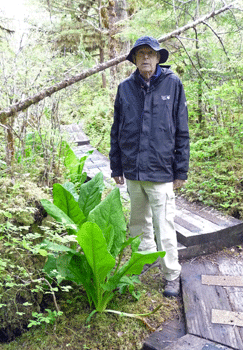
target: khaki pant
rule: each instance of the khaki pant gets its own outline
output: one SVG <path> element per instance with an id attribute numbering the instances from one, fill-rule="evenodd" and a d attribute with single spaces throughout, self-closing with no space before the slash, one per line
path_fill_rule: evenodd
<path id="1" fill-rule="evenodd" d="M 161 264 L 165 278 L 170 281 L 175 279 L 180 275 L 181 267 L 178 261 L 177 242 L 176 233 L 174 225 L 175 205 L 175 198 L 173 190 L 173 183 L 160 183 L 144 181 L 138 181 L 126 180 L 131 203 L 130 226 L 130 233 L 132 237 L 134 237 L 142 233 L 139 250 L 155 252 L 157 250 L 166 252 L 165 258 L 161 259 Z"/>

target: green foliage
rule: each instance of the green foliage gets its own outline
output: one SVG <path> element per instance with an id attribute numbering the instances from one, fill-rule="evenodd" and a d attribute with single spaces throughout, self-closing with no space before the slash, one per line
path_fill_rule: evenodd
<path id="1" fill-rule="evenodd" d="M 31 322 L 28 324 L 28 328 L 30 328 L 34 326 L 38 326 L 40 325 L 45 326 L 45 324 L 54 324 L 56 320 L 56 318 L 62 315 L 64 313 L 60 311 L 56 312 L 58 311 L 53 311 L 49 309 L 45 309 L 45 310 L 47 313 L 47 314 L 32 312 L 32 316 L 34 319 L 29 321 Z"/>
<path id="2" fill-rule="evenodd" d="M 37 206 L 38 206 L 38 201 L 42 198 L 46 198 L 50 197 L 46 193 L 44 189 L 37 186 L 37 184 L 29 179 L 30 173 L 24 174 L 19 173 L 16 177 L 14 183 L 10 177 L 4 177 L 0 178 L 0 190 L 1 194 L 0 203 L 0 224 L 9 221 L 12 223 L 17 223 L 21 225 L 28 225 L 34 223 L 35 219 L 39 214 Z"/>
<path id="3" fill-rule="evenodd" d="M 66 173 L 67 178 L 69 178 L 71 183 L 73 183 L 77 189 L 80 185 L 80 184 L 84 183 L 87 177 L 87 173 L 83 172 L 83 170 L 84 164 L 86 160 L 93 152 L 92 150 L 87 152 L 87 154 L 79 159 L 74 152 L 67 142 L 64 142 L 64 148 L 63 152 L 64 156 L 64 163 L 67 169 L 67 175 Z"/>
<path id="4" fill-rule="evenodd" d="M 84 131 L 89 137 L 93 146 L 97 149 L 103 154 L 107 156 L 109 152 L 110 146 L 110 132 L 113 115 L 113 102 L 110 97 L 110 91 L 103 89 L 96 90 L 94 87 L 91 92 L 90 88 L 85 91 L 84 90 L 83 101 L 84 104 L 82 109 L 81 114 L 84 119 Z"/>
<path id="5" fill-rule="evenodd" d="M 243 126 L 241 123 L 234 122 L 223 127 L 210 125 L 201 130 L 198 128 L 192 128 L 191 156 L 189 178 L 188 182 L 185 188 L 180 191 L 189 198 L 200 201 L 206 204 L 228 213 L 238 218 L 243 217 L 242 194 L 243 196 L 243 160 L 242 156 Z"/>
<path id="6" fill-rule="evenodd" d="M 96 311 L 101 312 L 105 311 L 108 304 L 115 294 L 117 289 L 124 293 L 127 286 L 131 293 L 136 299 L 140 296 L 134 291 L 134 284 L 139 282 L 138 278 L 131 275 L 137 275 L 141 273 L 144 264 L 153 263 L 159 256 L 162 257 L 166 254 L 162 252 L 150 253 L 137 251 L 141 240 L 137 237 L 126 240 L 126 226 L 121 203 L 119 189 L 117 188 L 111 191 L 105 199 L 101 202 L 101 193 L 103 189 L 103 176 L 99 172 L 92 180 L 80 186 L 79 198 L 75 197 L 62 186 L 58 184 L 54 184 L 53 197 L 54 197 L 53 204 L 45 200 L 42 201 L 42 205 L 50 215 L 67 227 L 69 233 L 76 235 L 79 245 L 78 249 L 68 248 L 62 245 L 54 244 L 48 241 L 43 241 L 41 248 L 52 252 L 44 268 L 44 269 L 49 276 L 54 276 L 56 270 L 59 282 L 63 279 L 71 281 L 84 286 L 87 294 L 90 305 L 93 303 Z M 130 260 L 125 263 L 121 266 L 122 257 L 125 248 L 130 245 L 132 246 L 132 254 Z"/>
<path id="7" fill-rule="evenodd" d="M 18 328 L 20 332 L 25 328 L 28 322 L 28 318 L 31 317 L 32 312 L 38 312 L 44 293 L 49 291 L 43 279 L 43 273 L 40 272 L 45 259 L 40 248 L 36 243 L 42 236 L 38 233 L 29 233 L 30 226 L 21 226 L 17 227 L 8 222 L 0 225 L 0 318 L 1 330 L 5 329 L 11 340 L 11 333 L 14 333 Z"/>

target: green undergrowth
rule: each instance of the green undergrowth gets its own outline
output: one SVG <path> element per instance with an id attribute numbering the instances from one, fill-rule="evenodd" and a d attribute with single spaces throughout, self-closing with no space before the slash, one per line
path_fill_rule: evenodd
<path id="1" fill-rule="evenodd" d="M 42 220 L 42 226 L 32 225 L 32 221 L 26 226 L 15 225 L 10 212 L 5 210 L 5 220 L 0 226 L 0 323 L 0 349 L 17 349 L 21 348 L 36 349 L 141 349 L 143 342 L 152 331 L 160 327 L 162 323 L 177 314 L 181 304 L 179 300 L 167 300 L 162 294 L 164 285 L 161 272 L 157 268 L 153 269 L 141 278 L 141 284 L 137 283 L 134 291 L 133 279 L 125 275 L 127 271 L 139 274 L 143 265 L 135 266 L 135 261 L 141 254 L 135 251 L 138 242 L 130 248 L 131 238 L 126 242 L 126 226 L 129 209 L 125 203 L 123 208 L 119 200 L 118 189 L 106 189 L 102 195 L 103 186 L 101 173 L 97 175 L 94 179 L 80 186 L 80 181 L 83 181 L 82 170 L 83 160 L 77 160 L 69 150 L 70 165 L 66 160 L 65 165 L 69 166 L 68 179 L 72 178 L 75 183 L 67 182 L 64 186 L 54 183 L 52 192 L 48 190 L 48 197 L 53 193 L 54 203 L 46 199 L 40 200 L 50 216 Z M 78 259 L 84 262 L 84 254 L 93 268 L 101 266 L 102 259 L 94 264 L 82 240 L 83 253 L 78 246 L 74 234 L 80 238 L 91 227 L 95 234 L 92 244 L 95 248 L 95 237 L 101 237 L 101 231 L 94 222 L 99 223 L 106 236 L 107 243 L 101 240 L 104 249 L 108 249 L 106 255 L 115 261 L 111 254 L 115 256 L 120 251 L 122 259 L 116 259 L 117 268 L 102 281 L 100 275 L 94 270 L 87 269 L 93 281 L 97 280 L 98 301 L 109 292 L 113 298 L 109 298 L 109 310 L 96 304 L 95 288 L 86 283 L 82 284 L 82 274 L 78 273 L 80 269 L 70 270 L 74 265 L 63 264 L 64 260 L 70 262 L 74 257 L 74 262 Z M 15 186 L 15 197 L 22 197 L 27 187 Z M 34 197 L 35 192 L 27 191 L 26 198 L 30 195 Z M 57 263 L 46 268 L 49 260 L 52 264 L 56 258 Z M 122 241 L 118 241 L 118 233 L 123 237 Z M 12 341 L 6 344 L 1 343 L 7 339 Z M 93 316 L 87 324 L 87 319 L 92 313 Z M 97 215 L 103 207 L 103 215 Z M 146 261 L 143 253 L 143 264 L 151 261 Z M 94 305 L 98 311 L 93 315 Z M 5 186 L 8 195 L 10 186 Z M 129 264 L 132 256 L 133 266 Z M 130 318 L 136 315 L 141 318 Z M 107 313 L 112 310 L 115 314 Z M 121 219 L 124 212 L 125 218 Z"/>
<path id="2" fill-rule="evenodd" d="M 63 315 L 58 319 L 54 325 L 46 325 L 42 327 L 31 328 L 31 330 L 9 344 L 0 345 L 0 349 L 6 349 L 10 350 L 24 348 L 29 350 L 46 349 L 50 350 L 55 349 L 65 349 L 69 348 L 73 350 L 79 349 L 102 350 L 112 349 L 116 350 L 135 349 L 141 349 L 144 342 L 154 328 L 160 327 L 163 322 L 169 318 L 175 317 L 178 311 L 178 305 L 176 300 L 170 301 L 164 299 L 159 292 L 157 282 L 156 286 L 152 286 L 149 284 L 140 286 L 143 295 L 139 301 L 134 302 L 129 296 L 121 296 L 114 300 L 110 307 L 116 308 L 119 304 L 119 310 L 124 310 L 124 312 L 145 312 L 150 311 L 163 301 L 163 307 L 147 320 L 146 318 L 147 325 L 143 324 L 140 320 L 133 319 L 110 314 L 100 313 L 95 315 L 89 324 L 86 324 L 86 319 L 90 311 L 87 307 L 87 301 L 82 291 L 75 295 L 71 293 L 60 301 L 60 306 L 63 311 Z M 149 280 L 154 279 L 152 271 Z M 151 329 L 147 326 L 150 325 Z"/>
<path id="3" fill-rule="evenodd" d="M 10 343 L 0 345 L 0 349 L 8 349 L 8 350 L 25 348 L 29 350 L 46 349 L 50 350 L 55 349 L 65 349 L 69 348 L 73 350 L 78 349 L 102 350 L 111 349 L 117 350 L 132 349 L 141 349 L 143 343 L 152 331 L 160 327 L 164 321 L 174 317 L 179 313 L 180 301 L 175 299 L 166 299 L 162 294 L 164 284 L 160 270 L 154 267 L 141 277 L 141 284 L 138 285 L 137 289 L 141 294 L 140 300 L 136 300 L 128 293 L 123 295 L 117 294 L 110 303 L 109 307 L 115 310 L 131 313 L 146 313 L 150 312 L 162 303 L 162 307 L 155 313 L 146 318 L 142 321 L 137 319 L 129 318 L 107 313 L 98 313 L 94 315 L 89 323 L 87 323 L 87 318 L 91 311 L 85 291 L 81 286 L 69 283 L 69 291 L 64 289 L 55 293 L 57 305 L 63 314 L 59 317 L 55 318 L 54 322 L 44 322 L 40 325 L 32 326 L 29 331 L 23 334 Z M 53 300 L 52 295 L 42 291 L 42 301 L 41 305 L 42 309 L 56 310 Z M 40 310 L 44 315 L 48 316 L 47 312 Z M 28 314 L 29 318 L 34 319 L 30 315 Z"/>
<path id="4" fill-rule="evenodd" d="M 242 200 L 243 196 L 243 123 L 230 123 L 223 127 L 208 125 L 202 129 L 198 128 L 191 128 L 191 146 L 190 169 L 187 185 L 179 192 L 191 201 L 199 201 L 205 204 L 235 217 L 239 219 L 243 219 L 243 204 Z"/>
<path id="5" fill-rule="evenodd" d="M 2 231 L 0 237 L 0 293 L 1 299 L 0 312 L 1 326 L 8 332 L 17 336 L 9 343 L 0 343 L 0 349 L 19 349 L 23 348 L 30 349 L 88 349 L 92 350 L 99 349 L 141 349 L 143 343 L 152 331 L 162 326 L 163 322 L 176 316 L 180 311 L 181 303 L 179 299 L 168 299 L 162 296 L 164 285 L 163 275 L 157 267 L 150 270 L 140 278 L 142 283 L 136 285 L 136 291 L 141 295 L 138 301 L 128 292 L 121 294 L 117 293 L 109 304 L 109 308 L 124 313 L 142 314 L 149 313 L 162 304 L 158 311 L 142 320 L 105 313 L 96 313 L 87 324 L 87 318 L 92 310 L 84 288 L 71 281 L 63 281 L 60 285 L 48 283 L 48 279 L 43 270 L 47 257 L 45 250 L 41 248 L 43 239 L 53 239 L 57 242 L 68 244 L 70 236 L 63 236 L 64 230 L 61 225 L 57 225 L 53 222 L 49 222 L 50 227 L 37 227 L 33 233 L 33 228 L 26 226 L 17 228 L 10 224 L 2 225 Z M 130 259 L 131 249 L 127 246 L 123 257 L 124 263 Z M 57 307 L 60 312 L 57 316 Z"/>
<path id="6" fill-rule="evenodd" d="M 90 103 L 85 102 L 82 111 L 82 115 L 84 119 L 84 129 L 85 133 L 89 136 L 91 144 L 98 150 L 103 154 L 108 157 L 109 152 L 110 148 L 110 133 L 111 125 L 113 118 L 113 104 L 111 100 L 110 96 L 107 90 L 103 89 L 89 95 Z"/>

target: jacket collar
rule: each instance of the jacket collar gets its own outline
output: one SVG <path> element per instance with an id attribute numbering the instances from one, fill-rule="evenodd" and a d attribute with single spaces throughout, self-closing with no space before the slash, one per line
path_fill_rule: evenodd
<path id="1" fill-rule="evenodd" d="M 150 86 L 154 85 L 157 80 L 158 80 L 162 73 L 161 67 L 158 64 L 154 75 L 151 77 L 150 82 Z M 135 77 L 138 82 L 144 86 L 147 86 L 147 83 L 146 82 L 139 72 L 138 69 L 137 69 L 134 74 L 135 74 Z"/>

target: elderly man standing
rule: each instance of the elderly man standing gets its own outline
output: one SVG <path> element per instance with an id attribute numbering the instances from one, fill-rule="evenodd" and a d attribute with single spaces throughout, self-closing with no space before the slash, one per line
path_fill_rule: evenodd
<path id="1" fill-rule="evenodd" d="M 153 252 L 158 250 L 167 252 L 165 256 L 161 261 L 162 267 L 166 282 L 163 295 L 168 296 L 178 296 L 180 291 L 180 275 L 181 267 L 178 261 L 177 242 L 174 224 L 175 206 L 175 198 L 173 189 L 180 187 L 186 182 L 189 162 L 189 139 L 187 106 L 183 87 L 181 81 L 168 67 L 160 67 L 160 63 L 166 62 L 168 55 L 168 51 L 160 47 L 159 42 L 152 37 L 146 36 L 138 39 L 126 59 L 138 67 L 133 74 L 119 85 L 114 108 L 114 120 L 111 131 L 110 165 L 112 172 L 112 176 L 117 184 L 124 184 L 124 176 L 126 180 L 131 203 L 130 226 L 130 233 L 133 237 L 142 233 L 139 249 Z"/>

